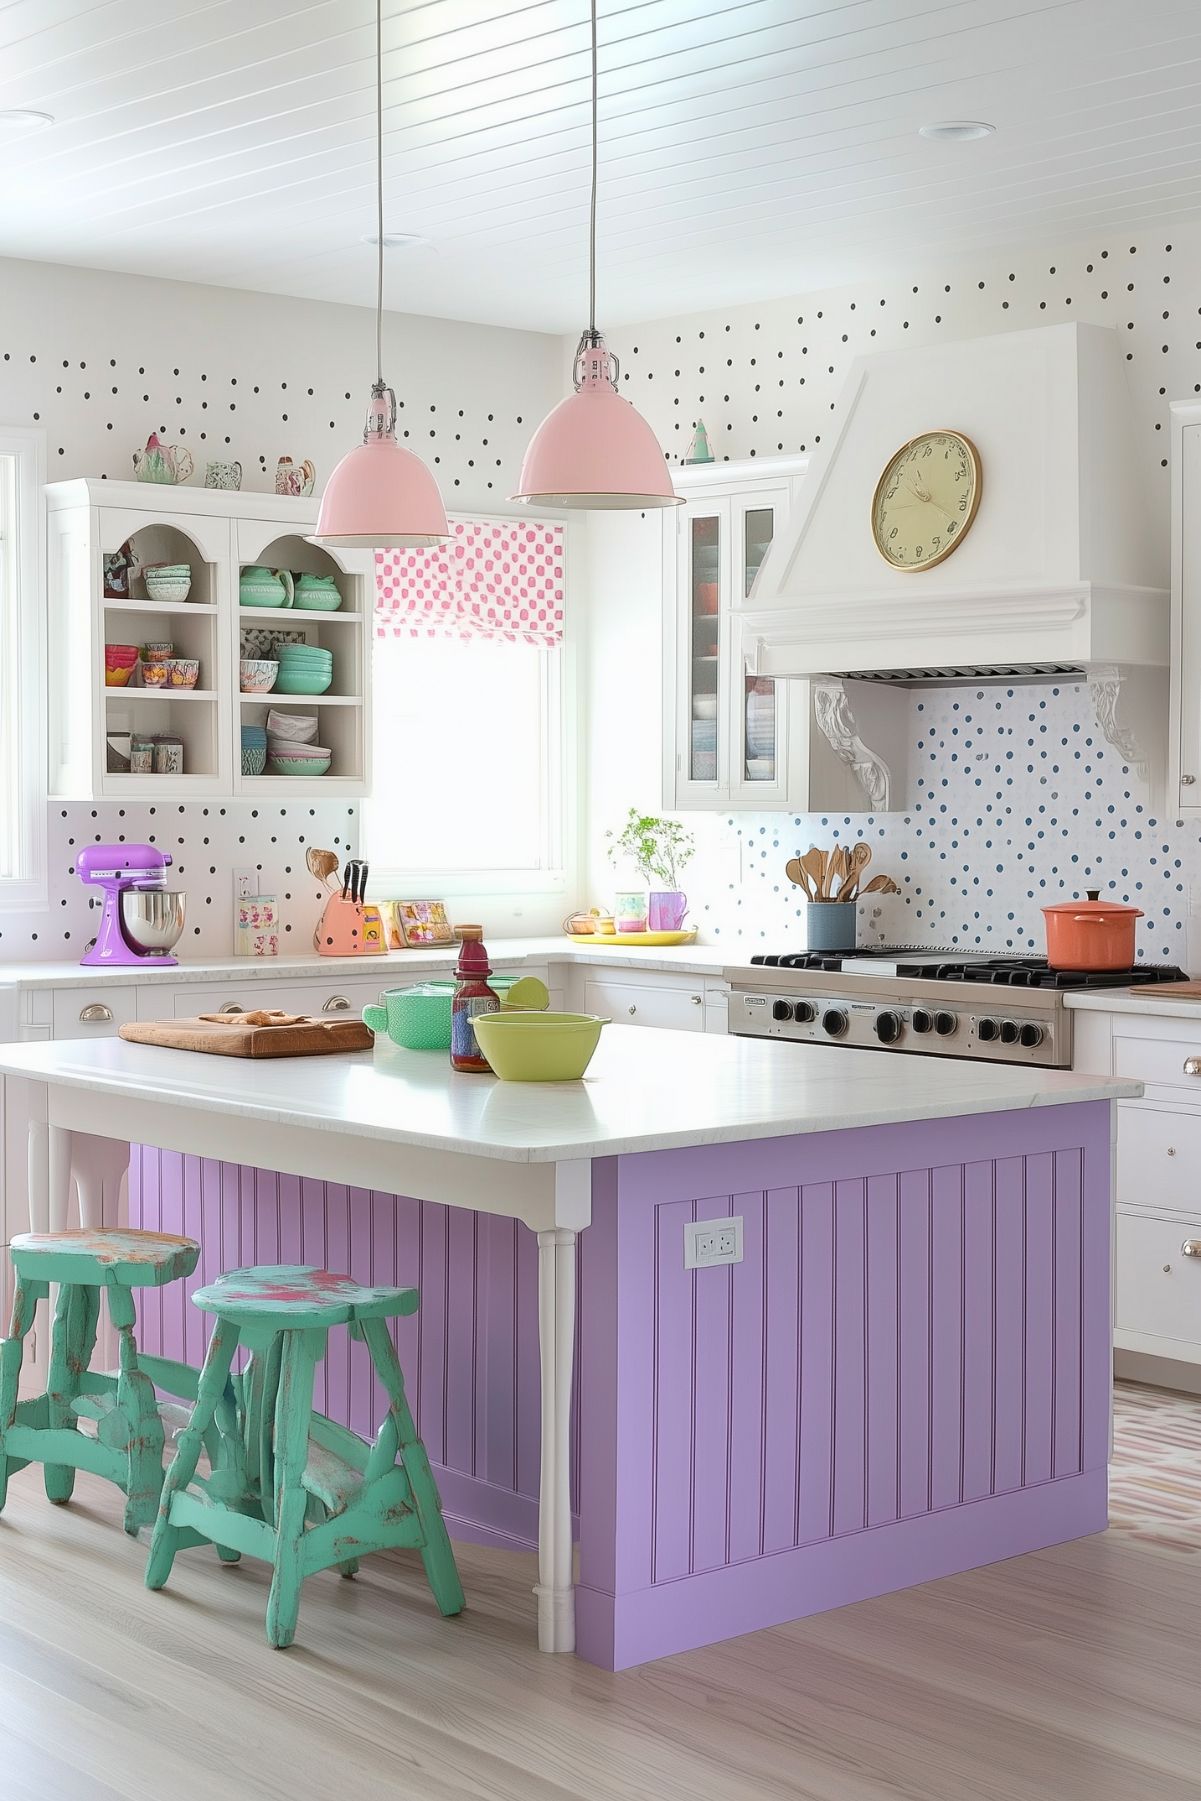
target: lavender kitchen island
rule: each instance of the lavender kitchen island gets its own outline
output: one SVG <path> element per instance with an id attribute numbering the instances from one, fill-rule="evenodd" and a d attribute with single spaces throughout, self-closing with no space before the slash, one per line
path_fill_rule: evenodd
<path id="1" fill-rule="evenodd" d="M 584 1083 L 532 1087 L 452 1074 L 441 1056 L 378 1047 L 373 1055 L 251 1064 L 111 1041 L 0 1047 L 0 1075 L 30 1084 L 32 1185 L 42 1224 L 65 1220 L 71 1133 L 132 1140 L 131 1221 L 188 1233 L 204 1245 L 193 1285 L 240 1263 L 311 1262 L 421 1288 L 421 1308 L 397 1336 L 452 1533 L 538 1553 L 539 1642 L 615 1669 L 1104 1528 L 1110 1383 L 1111 1101 L 1140 1091 L 1137 1083 L 1038 1070 L 612 1027 Z M 328 1360 L 320 1406 L 365 1430 L 380 1416 L 361 1346 L 344 1345 Z M 205 1324 L 178 1287 L 143 1312 L 145 1342 L 200 1362 Z M 717 1218 L 741 1220 L 741 1260 L 729 1267 L 685 1268 L 687 1227 Z"/>

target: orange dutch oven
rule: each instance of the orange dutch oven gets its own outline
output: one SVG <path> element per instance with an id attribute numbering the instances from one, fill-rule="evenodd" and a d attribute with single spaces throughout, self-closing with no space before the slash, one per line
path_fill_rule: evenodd
<path id="1" fill-rule="evenodd" d="M 1088 890 L 1086 899 L 1060 903 L 1042 909 L 1046 923 L 1047 955 L 1050 968 L 1096 971 L 1131 969 L 1135 962 L 1135 924 L 1143 915 L 1140 909 L 1120 903 L 1100 901 L 1098 890 Z"/>

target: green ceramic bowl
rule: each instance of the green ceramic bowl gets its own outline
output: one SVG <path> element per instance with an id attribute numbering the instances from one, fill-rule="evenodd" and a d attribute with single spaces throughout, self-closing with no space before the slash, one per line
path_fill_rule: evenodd
<path id="1" fill-rule="evenodd" d="M 374 1034 L 384 1034 L 402 1048 L 418 1050 L 448 1050 L 451 1038 L 451 1005 L 456 983 L 449 978 L 384 991 L 380 996 L 380 1004 L 364 1007 L 363 1019 Z M 519 978 L 508 976 L 492 976 L 488 981 L 498 996 L 503 997 Z"/>
<path id="2" fill-rule="evenodd" d="M 293 671 L 281 665 L 274 687 L 274 692 L 281 694 L 302 695 L 317 695 L 326 692 L 332 684 L 332 671 L 324 673 Z"/>
<path id="3" fill-rule="evenodd" d="M 328 773 L 333 758 L 293 758 L 276 756 L 271 758 L 271 768 L 273 773 L 291 776 L 321 776 Z"/>
<path id="4" fill-rule="evenodd" d="M 502 1080 L 536 1082 L 568 1081 L 582 1077 L 592 1058 L 607 1020 L 598 1016 L 548 1012 L 503 1012 L 477 1015 L 473 1022 L 478 1043 L 494 1073 Z"/>

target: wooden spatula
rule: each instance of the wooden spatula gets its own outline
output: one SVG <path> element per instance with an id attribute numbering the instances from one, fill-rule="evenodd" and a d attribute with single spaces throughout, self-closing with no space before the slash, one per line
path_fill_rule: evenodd
<path id="1" fill-rule="evenodd" d="M 866 884 L 860 892 L 864 895 L 874 893 L 881 893 L 898 894 L 902 891 L 892 878 L 885 875 L 878 875 Z"/>
<path id="2" fill-rule="evenodd" d="M 826 870 L 826 855 L 816 847 L 811 845 L 806 853 L 799 860 L 801 868 L 809 878 L 813 892 L 811 898 L 817 900 L 823 898 L 823 886 Z"/>
<path id="3" fill-rule="evenodd" d="M 848 868 L 838 888 L 836 898 L 840 901 L 854 899 L 863 873 L 872 856 L 871 846 L 865 841 L 859 840 L 851 849 Z"/>

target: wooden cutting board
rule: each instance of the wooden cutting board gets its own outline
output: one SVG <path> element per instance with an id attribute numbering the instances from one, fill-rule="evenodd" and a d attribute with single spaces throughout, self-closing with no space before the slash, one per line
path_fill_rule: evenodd
<path id="1" fill-rule="evenodd" d="M 122 1025 L 118 1035 L 129 1041 L 211 1054 L 254 1059 L 317 1055 L 371 1049 L 374 1037 L 360 1019 L 322 1019 L 263 1010 L 234 1015 L 220 1014 L 153 1022 L 135 1022 Z"/>
<path id="2" fill-rule="evenodd" d="M 1132 984 L 1130 990 L 1131 994 L 1159 998 L 1179 998 L 1185 1000 L 1201 1000 L 1201 981 L 1184 981 L 1170 983 Z"/>

